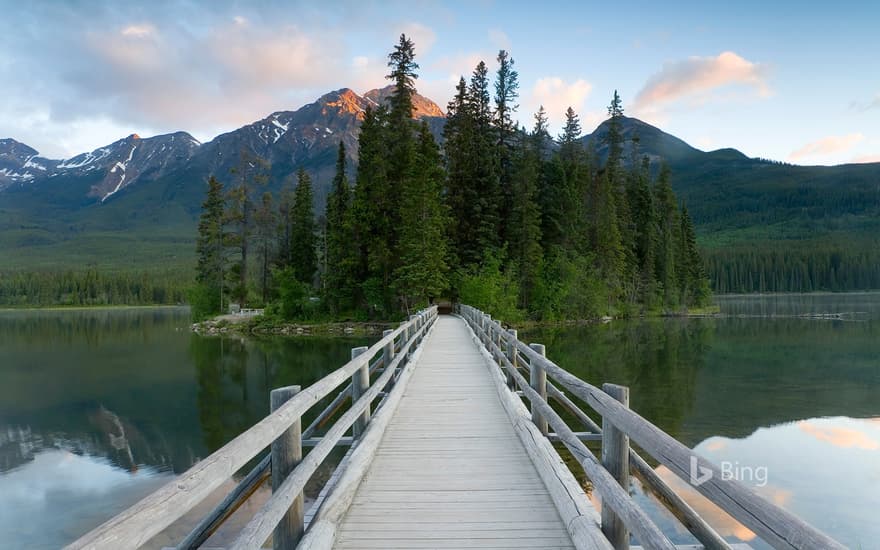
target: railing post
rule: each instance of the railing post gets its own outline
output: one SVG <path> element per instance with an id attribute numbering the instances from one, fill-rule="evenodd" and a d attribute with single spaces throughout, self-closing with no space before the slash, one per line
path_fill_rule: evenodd
<path id="1" fill-rule="evenodd" d="M 389 343 L 384 346 L 383 351 L 383 368 L 387 369 L 391 364 L 394 358 L 394 343 L 393 338 Z M 383 339 L 387 337 L 394 332 L 391 329 L 383 331 Z"/>
<path id="2" fill-rule="evenodd" d="M 297 419 L 288 429 L 272 443 L 270 448 L 271 458 L 271 483 L 273 493 L 277 490 L 302 459 L 301 419 Z M 294 500 L 291 507 L 275 528 L 273 535 L 273 550 L 279 550 L 295 547 L 304 533 L 304 498 L 301 492 Z M 301 390 L 301 386 L 289 386 L 271 390 L 270 395 L 270 412 L 274 412 Z"/>
<path id="3" fill-rule="evenodd" d="M 625 491 L 629 492 L 629 437 L 619 430 L 603 416 L 602 427 L 602 448 L 601 453 L 602 463 L 606 470 L 618 481 Z M 602 531 L 616 550 L 627 550 L 629 546 L 629 533 L 623 521 L 603 502 L 601 514 Z M 629 407 L 629 387 L 606 383 L 602 386 L 603 391 L 626 407 Z"/>
<path id="4" fill-rule="evenodd" d="M 370 385 L 369 361 L 365 361 L 363 366 L 356 371 L 352 376 L 352 405 L 367 391 Z M 370 405 L 368 404 L 363 412 L 353 424 L 353 437 L 356 439 L 365 431 L 370 418 Z M 365 346 L 351 349 L 351 358 L 353 359 L 366 352 L 369 348 Z"/>
<path id="5" fill-rule="evenodd" d="M 516 342 L 518 333 L 516 329 L 508 329 L 508 334 L 507 357 L 513 367 L 513 371 L 517 369 L 518 353 L 516 346 Z M 512 373 L 508 372 L 507 375 L 507 384 L 510 389 L 515 388 L 515 379 Z"/>
<path id="6" fill-rule="evenodd" d="M 414 314 L 409 316 L 409 320 L 410 324 L 409 334 L 410 338 L 417 338 L 417 322 L 418 316 Z M 414 350 L 414 346 L 410 346 L 410 353 Z"/>
<path id="7" fill-rule="evenodd" d="M 541 397 L 545 401 L 547 401 L 547 378 L 546 371 L 539 365 L 537 361 L 530 361 L 530 385 Z M 538 428 L 542 435 L 547 436 L 548 432 L 548 422 L 538 411 L 536 404 L 531 403 L 532 420 Z M 542 357 L 546 357 L 546 349 L 544 345 L 533 343 L 529 346 Z"/>
<path id="8" fill-rule="evenodd" d="M 491 338 L 491 324 L 492 316 L 487 314 L 485 317 L 485 323 L 483 345 L 488 349 Z"/>

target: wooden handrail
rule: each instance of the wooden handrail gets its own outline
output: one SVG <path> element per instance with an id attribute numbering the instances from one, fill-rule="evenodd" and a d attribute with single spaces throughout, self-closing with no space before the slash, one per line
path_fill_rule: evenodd
<path id="1" fill-rule="evenodd" d="M 391 378 L 395 370 L 405 358 L 407 353 L 420 338 L 430 325 L 425 324 L 415 329 L 415 333 L 404 343 L 401 354 L 396 357 L 382 374 L 333 425 L 321 441 L 291 473 L 263 506 L 242 530 L 231 547 L 234 550 L 257 550 L 272 533 L 279 521 L 290 507 L 297 495 L 301 493 L 305 485 L 342 436 L 359 418 Z"/>
<path id="2" fill-rule="evenodd" d="M 319 402 L 380 353 L 401 334 L 411 335 L 408 341 L 416 339 L 422 332 L 411 329 L 423 324 L 421 314 L 403 323 L 372 346 L 365 352 L 297 394 L 275 411 L 173 480 L 64 548 L 71 550 L 97 550 L 139 547 L 194 507 L 261 451 L 267 447 L 314 405 Z M 437 307 L 433 306 L 422 313 L 436 317 Z"/>
<path id="3" fill-rule="evenodd" d="M 603 498 L 625 522 L 645 548 L 653 550 L 674 550 L 675 546 L 654 523 L 641 508 L 634 503 L 627 490 L 621 487 L 559 415 L 541 396 L 507 358 L 495 342 L 488 339 L 488 333 L 477 323 L 471 323 L 476 335 L 485 337 L 488 342 L 487 348 L 495 359 L 501 362 L 506 369 L 543 419 L 553 428 L 557 435 L 580 464 Z"/>
<path id="4" fill-rule="evenodd" d="M 798 550 L 844 550 L 844 546 L 788 511 L 765 500 L 747 486 L 733 479 L 727 479 L 715 465 L 685 446 L 633 411 L 618 402 L 600 389 L 578 378 L 541 355 L 518 339 L 515 343 L 518 353 L 528 358 L 530 364 L 537 365 L 569 392 L 583 401 L 633 440 L 643 450 L 684 480 L 689 482 L 692 468 L 700 472 L 711 472 L 711 478 L 700 484 L 690 484 L 698 491 L 775 548 Z M 480 324 L 475 320 L 483 313 L 470 306 L 460 305 L 461 309 L 476 331 Z M 484 321 L 490 329 L 503 331 L 503 326 L 490 319 Z M 520 374 L 517 380 L 526 396 L 532 395 L 523 378 Z"/>

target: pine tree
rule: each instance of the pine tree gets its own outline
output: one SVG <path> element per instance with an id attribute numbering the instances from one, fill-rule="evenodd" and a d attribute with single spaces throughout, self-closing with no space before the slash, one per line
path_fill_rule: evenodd
<path id="1" fill-rule="evenodd" d="M 282 186 L 279 197 L 277 214 L 278 224 L 278 237 L 277 254 L 275 260 L 275 264 L 278 269 L 284 269 L 290 266 L 292 261 L 292 252 L 291 247 L 292 235 L 291 216 L 294 197 L 294 189 L 292 177 L 288 177 Z"/>
<path id="2" fill-rule="evenodd" d="M 336 165 L 336 172 L 326 204 L 326 269 L 325 273 L 326 287 L 326 296 L 330 310 L 336 313 L 354 308 L 355 271 L 356 261 L 353 252 L 352 211 L 352 198 L 346 171 L 346 151 L 344 143 L 340 140 Z"/>
<path id="3" fill-rule="evenodd" d="M 500 50 L 497 57 L 499 65 L 496 75 L 494 100 L 495 104 L 494 123 L 497 135 L 498 178 L 501 201 L 500 208 L 500 239 L 502 243 L 508 241 L 511 228 L 506 223 L 511 214 L 513 195 L 512 183 L 515 162 L 517 123 L 512 119 L 519 106 L 515 103 L 519 94 L 518 72 L 514 69 L 514 61 L 505 50 Z"/>
<path id="4" fill-rule="evenodd" d="M 212 175 L 208 182 L 208 188 L 205 200 L 203 204 L 198 227 L 198 234 L 196 247 L 197 259 L 196 281 L 203 289 L 205 297 L 212 297 L 207 301 L 205 314 L 213 313 L 222 311 L 225 272 L 224 227 L 224 208 L 223 185 Z"/>
<path id="5" fill-rule="evenodd" d="M 442 196 L 444 175 L 439 150 L 427 125 L 424 121 L 420 127 L 416 153 L 410 185 L 403 190 L 401 215 L 402 221 L 400 243 L 400 264 L 395 271 L 395 284 L 404 310 L 409 312 L 416 306 L 430 302 L 447 288 L 447 246 L 446 227 L 449 222 Z"/>
<path id="6" fill-rule="evenodd" d="M 237 185 L 229 191 L 227 198 L 226 221 L 235 231 L 227 235 L 226 242 L 227 246 L 234 248 L 238 258 L 229 271 L 231 297 L 237 300 L 242 307 L 247 303 L 248 291 L 248 271 L 250 266 L 248 258 L 249 248 L 254 223 L 253 214 L 253 200 L 252 195 L 257 187 L 265 185 L 268 180 L 268 162 L 243 150 L 240 153 L 239 165 L 231 170 L 237 181 Z"/>
<path id="7" fill-rule="evenodd" d="M 520 300 L 518 306 L 528 311 L 531 307 L 540 281 L 543 256 L 541 245 L 541 211 L 538 199 L 538 184 L 541 162 L 538 145 L 544 141 L 540 132 L 544 131 L 539 117 L 536 126 L 536 132 L 530 141 L 523 130 L 519 140 L 520 149 L 515 157 L 515 163 L 513 173 L 512 191 L 513 201 L 509 223 L 510 232 L 509 251 L 510 259 L 516 267 L 516 272 L 519 278 Z"/>
<path id="8" fill-rule="evenodd" d="M 473 146 L 475 138 L 475 124 L 468 93 L 467 83 L 462 76 L 456 88 L 456 94 L 447 107 L 447 116 L 443 131 L 444 141 L 445 164 L 447 176 L 446 180 L 445 201 L 451 214 L 456 222 L 449 225 L 448 231 L 451 247 L 450 254 L 455 265 L 466 268 L 479 262 L 483 257 L 476 238 L 478 225 L 480 221 L 479 210 L 480 193 L 474 184 L 472 175 L 473 159 Z"/>
<path id="9" fill-rule="evenodd" d="M 481 61 L 475 69 L 470 80 L 469 93 L 470 111 L 473 117 L 474 127 L 474 139 L 469 169 L 472 185 L 479 190 L 478 207 L 478 225 L 476 235 L 478 246 L 482 255 L 480 260 L 487 255 L 496 253 L 501 247 L 501 212 L 499 207 L 501 200 L 494 135 L 495 131 L 492 124 L 493 118 L 489 89 L 488 72 L 486 65 Z"/>
<path id="10" fill-rule="evenodd" d="M 270 278 L 273 258 L 275 254 L 275 248 L 277 240 L 277 221 L 271 193 L 265 191 L 262 196 L 261 201 L 254 214 L 255 222 L 255 240 L 258 264 L 259 290 L 263 306 L 267 304 L 270 296 Z"/>
<path id="11" fill-rule="evenodd" d="M 291 215 L 291 234 L 292 268 L 294 278 L 298 281 L 307 285 L 313 285 L 317 264 L 317 243 L 316 228 L 313 207 L 313 196 L 311 178 L 301 167 L 297 174 L 297 183 Z"/>
<path id="12" fill-rule="evenodd" d="M 671 173 L 668 166 L 664 164 L 662 168 L 654 190 L 658 228 L 657 239 L 657 251 L 655 255 L 656 267 L 656 279 L 662 288 L 664 304 L 669 307 L 673 307 L 678 303 L 679 295 L 679 280 L 676 274 L 676 259 L 679 241 L 680 223 L 678 219 L 678 209 L 676 200 L 670 184 Z"/>
<path id="13" fill-rule="evenodd" d="M 706 276 L 702 258 L 697 247 L 694 228 L 686 206 L 682 204 L 680 218 L 680 240 L 678 257 L 681 266 L 679 270 L 679 286 L 683 303 L 688 306 L 697 306 L 704 305 L 710 296 L 709 282 Z"/>
<path id="14" fill-rule="evenodd" d="M 356 302 L 372 316 L 385 315 L 393 311 L 392 272 L 396 264 L 392 247 L 394 236 L 392 225 L 396 202 L 388 176 L 386 110 L 381 107 L 375 110 L 368 107 L 365 111 L 358 142 L 359 160 L 352 210 L 352 227 L 357 259 L 355 269 L 356 279 L 360 282 Z"/>

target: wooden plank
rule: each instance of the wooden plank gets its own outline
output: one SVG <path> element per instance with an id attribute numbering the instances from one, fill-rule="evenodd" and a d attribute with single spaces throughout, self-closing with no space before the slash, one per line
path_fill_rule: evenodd
<path id="1" fill-rule="evenodd" d="M 463 322 L 459 318 L 439 317 L 431 336 L 427 339 L 396 413 L 391 420 L 371 464 L 337 531 L 336 548 L 574 548 L 546 487 L 525 450 L 494 389 L 494 383 L 483 356 Z"/>
<path id="2" fill-rule="evenodd" d="M 373 345 L 367 352 L 326 376 L 298 394 L 274 413 L 268 416 L 175 479 L 66 547 L 70 550 L 90 549 L 97 550 L 139 547 L 194 507 L 273 441 L 315 404 L 351 377 L 354 372 L 383 350 L 387 342 L 411 327 L 408 322 L 395 330 L 392 334 Z M 436 312 L 436 306 L 429 310 L 433 316 Z"/>
<path id="3" fill-rule="evenodd" d="M 337 525 L 349 507 L 375 454 L 387 426 L 393 417 L 409 383 L 414 367 L 424 348 L 420 346 L 413 356 L 414 361 L 406 364 L 399 372 L 394 388 L 389 393 L 383 406 L 379 408 L 356 447 L 352 449 L 347 468 L 341 474 L 333 490 L 326 496 L 323 506 L 315 511 L 313 523 L 298 546 L 298 550 L 326 549 L 331 547 L 336 537 Z M 398 365 L 402 360 L 402 356 L 398 355 L 407 349 L 403 344 L 396 352 L 392 365 Z M 436 323 L 436 312 L 429 318 L 427 330 L 430 334 L 434 328 L 432 321 Z"/>
<path id="4" fill-rule="evenodd" d="M 284 481 L 262 508 L 239 534 L 232 546 L 233 550 L 248 550 L 260 548 L 262 544 L 268 537 L 293 501 L 335 445 L 336 441 L 352 426 L 393 375 L 397 364 L 393 362 L 377 380 L 330 429 L 322 440 Z M 406 352 L 415 341 L 410 339 L 404 346 L 402 354 L 394 360 L 399 362 L 406 356 Z"/>
<path id="5" fill-rule="evenodd" d="M 511 390 L 515 385 L 515 379 L 509 371 L 505 379 L 485 350 L 486 364 L 493 377 L 496 389 L 506 413 L 529 456 L 530 460 L 535 466 L 547 489 L 553 505 L 565 525 L 575 547 L 579 550 L 611 550 L 612 547 L 601 531 L 599 515 L 590 503 L 586 494 L 556 451 L 532 420 L 531 413 L 522 402 Z"/>

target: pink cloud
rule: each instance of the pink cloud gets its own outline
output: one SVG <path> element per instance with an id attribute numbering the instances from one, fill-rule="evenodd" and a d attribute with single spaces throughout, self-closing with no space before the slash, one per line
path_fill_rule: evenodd
<path id="1" fill-rule="evenodd" d="M 770 93 L 765 80 L 766 66 L 749 61 L 733 52 L 726 51 L 715 57 L 691 57 L 685 60 L 666 63 L 661 70 L 649 78 L 642 90 L 635 97 L 635 110 L 651 110 L 668 103 L 685 97 L 702 96 L 716 89 L 733 85 L 753 87 L 763 97 Z"/>
<path id="2" fill-rule="evenodd" d="M 857 163 L 880 163 L 880 154 L 875 154 L 873 155 L 863 155 L 854 157 L 850 162 Z"/>
<path id="3" fill-rule="evenodd" d="M 584 126 L 584 105 L 593 88 L 592 84 L 582 79 L 571 82 L 566 81 L 559 77 L 543 77 L 536 81 L 531 93 L 529 100 L 533 110 L 537 112 L 538 106 L 543 105 L 551 121 L 551 126 L 556 127 L 563 120 L 565 112 L 570 105 L 581 117 L 582 126 L 587 133 L 593 128 Z M 590 120 L 587 124 L 592 124 L 595 120 Z"/>
<path id="4" fill-rule="evenodd" d="M 788 158 L 792 161 L 800 160 L 806 157 L 821 156 L 825 156 L 847 151 L 853 147 L 864 139 L 864 135 L 860 133 L 854 133 L 842 136 L 828 136 L 819 140 L 809 143 L 791 153 Z"/>
<path id="5" fill-rule="evenodd" d="M 802 421 L 797 423 L 798 428 L 802 431 L 812 436 L 818 440 L 829 443 L 834 446 L 844 448 L 856 448 L 866 450 L 876 450 L 880 449 L 880 443 L 864 433 L 855 429 L 850 428 L 838 427 L 818 426 L 808 421 Z"/>

